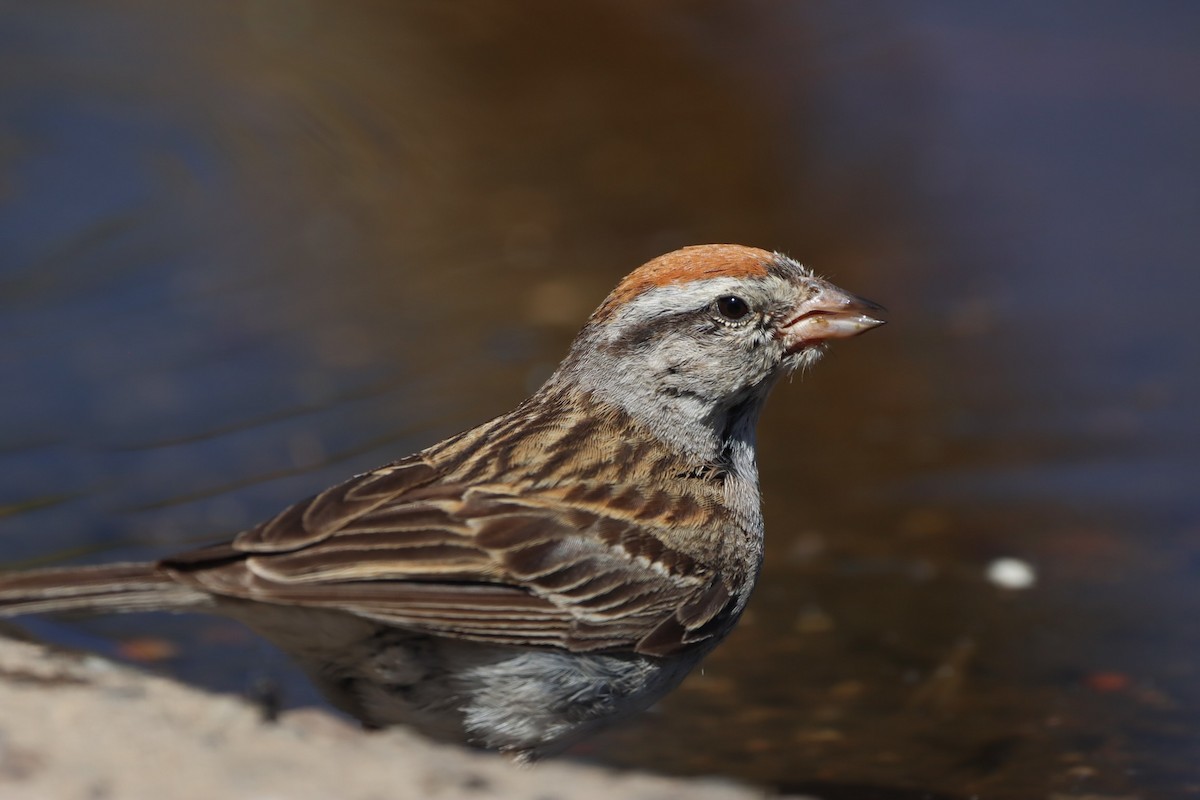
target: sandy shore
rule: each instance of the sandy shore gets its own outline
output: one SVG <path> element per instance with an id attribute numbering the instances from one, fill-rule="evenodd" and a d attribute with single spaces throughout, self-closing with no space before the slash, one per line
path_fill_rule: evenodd
<path id="1" fill-rule="evenodd" d="M 313 709 L 288 712 L 276 723 L 263 723 L 257 710 L 239 698 L 210 694 L 91 656 L 60 652 L 38 645 L 0 638 L 0 799 L 5 800 L 209 799 L 302 800 L 320 798 L 387 800 L 413 798 L 531 798 L 537 800 L 616 798 L 635 800 L 747 800 L 764 796 L 760 792 L 716 780 L 689 781 L 611 771 L 564 761 L 550 761 L 530 767 L 516 767 L 500 757 L 431 743 L 401 729 L 369 734 L 325 712 Z"/>

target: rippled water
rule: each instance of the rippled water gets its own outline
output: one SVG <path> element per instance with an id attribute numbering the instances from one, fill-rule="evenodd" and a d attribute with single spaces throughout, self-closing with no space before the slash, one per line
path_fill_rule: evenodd
<path id="1" fill-rule="evenodd" d="M 1192 796 L 1199 792 L 1200 417 L 1200 291 L 1200 13 L 1192 3 L 1019 5 L 556 2 L 163 4 L 115 1 L 0 5 L 0 565 L 145 558 L 223 537 L 346 475 L 385 462 L 511 407 L 547 374 L 586 315 L 624 271 L 687 242 L 734 241 L 781 249 L 892 310 L 887 329 L 837 347 L 816 371 L 776 393 L 760 433 L 769 543 L 764 580 L 740 629 L 662 708 L 580 750 L 580 758 L 676 773 L 716 773 L 828 797 Z M 160 667 L 199 684 L 239 692 L 277 680 L 288 702 L 314 702 L 310 689 L 273 653 L 228 622 L 147 616 L 31 623 L 46 638 L 130 655 L 167 654 Z M 985 577 L 997 558 L 1016 558 L 1036 570 L 1031 589 L 1001 589 Z"/>

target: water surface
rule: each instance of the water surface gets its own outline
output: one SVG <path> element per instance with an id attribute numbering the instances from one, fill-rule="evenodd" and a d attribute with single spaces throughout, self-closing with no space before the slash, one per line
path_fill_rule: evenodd
<path id="1" fill-rule="evenodd" d="M 770 544 L 763 580 L 741 627 L 661 708 L 579 750 L 580 758 L 677 774 L 719 774 L 825 797 L 1188 797 L 1200 792 L 1200 680 L 1199 315 L 1200 277 L 1200 13 L 1191 3 L 968 6 L 954 3 L 834 4 L 580 2 L 396 4 L 66 2 L 0 5 L 0 564 L 11 566 L 153 557 L 227 536 L 305 495 L 508 409 L 546 377 L 581 322 L 622 273 L 684 243 L 732 241 L 779 249 L 891 309 L 888 328 L 835 348 L 819 368 L 777 391 L 761 428 L 760 456 Z M 279 656 L 230 623 L 202 618 L 141 617 L 33 622 L 43 637 L 140 658 L 200 685 L 244 693 L 274 682 L 289 703 L 318 702 Z M 1032 588 L 1004 589 L 986 578 L 997 558 L 1016 558 L 1036 571 Z"/>

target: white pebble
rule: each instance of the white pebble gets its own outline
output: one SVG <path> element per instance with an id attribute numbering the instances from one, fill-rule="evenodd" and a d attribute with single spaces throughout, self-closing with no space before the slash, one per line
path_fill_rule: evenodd
<path id="1" fill-rule="evenodd" d="M 987 578 L 993 584 L 1002 588 L 1014 590 L 1026 589 L 1032 587 L 1036 581 L 1036 574 L 1034 568 L 1027 562 L 1014 558 L 1000 558 L 992 561 L 987 568 Z"/>

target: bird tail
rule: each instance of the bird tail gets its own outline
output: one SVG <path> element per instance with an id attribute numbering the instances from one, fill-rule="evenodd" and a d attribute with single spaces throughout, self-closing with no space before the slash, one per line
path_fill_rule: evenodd
<path id="1" fill-rule="evenodd" d="M 170 574 L 153 562 L 145 562 L 0 573 L 0 617 L 52 612 L 79 611 L 106 613 L 163 610 L 181 611 L 205 605 L 209 598 L 206 594 L 176 582 Z"/>

